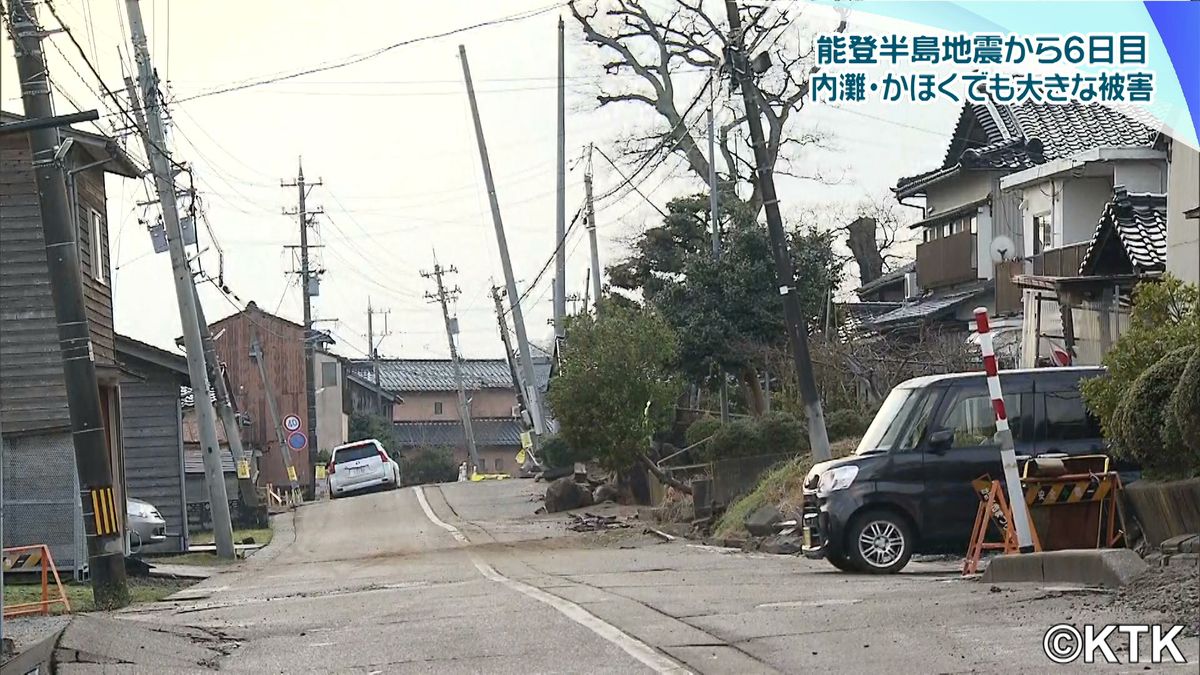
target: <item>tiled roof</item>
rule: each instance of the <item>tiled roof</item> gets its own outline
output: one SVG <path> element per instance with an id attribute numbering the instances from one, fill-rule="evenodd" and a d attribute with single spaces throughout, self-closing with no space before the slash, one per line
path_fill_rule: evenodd
<path id="1" fill-rule="evenodd" d="M 1101 147 L 1150 147 L 1158 137 L 1155 130 L 1120 112 L 1102 105 L 1073 103 L 1064 105 L 1025 103 L 1013 106 L 995 104 L 995 115 L 989 106 L 981 103 L 969 103 L 964 106 L 946 154 L 940 167 L 915 176 L 900 178 L 894 191 L 903 196 L 915 194 L 927 184 L 964 169 L 1023 170 L 1050 160 L 1065 158 L 1086 150 Z"/>
<path id="2" fill-rule="evenodd" d="M 380 385 L 388 391 L 402 395 L 406 392 L 435 391 L 453 391 L 457 389 L 452 362 L 448 359 L 392 359 L 379 361 Z M 512 380 L 507 360 L 502 359 L 465 359 L 461 361 L 465 386 L 469 389 L 513 389 Z M 534 357 L 534 369 L 539 388 L 544 390 L 549 377 L 550 360 Z M 349 361 L 352 374 L 373 381 L 374 377 L 371 362 L 363 359 Z"/>
<path id="3" fill-rule="evenodd" d="M 204 474 L 203 458 L 199 446 L 192 444 L 185 444 L 184 453 L 185 473 L 190 474 Z M 236 469 L 230 449 L 227 447 L 221 447 L 221 457 L 222 469 L 224 473 L 236 473 Z"/>
<path id="4" fill-rule="evenodd" d="M 886 273 L 874 280 L 861 286 L 855 292 L 860 296 L 896 282 L 902 282 L 907 272 L 915 271 L 916 267 L 915 260 L 896 269 Z"/>
<path id="5" fill-rule="evenodd" d="M 1165 270 L 1166 250 L 1167 198 L 1165 194 L 1143 193 L 1129 193 L 1124 186 L 1115 186 L 1112 199 L 1105 206 L 1090 244 L 1083 258 L 1079 272 L 1081 276 L 1089 276 L 1097 273 L 1097 268 L 1105 259 L 1112 260 L 1114 255 L 1123 262 L 1127 260 L 1136 274 Z M 1119 242 L 1123 255 L 1105 252 Z"/>
<path id="6" fill-rule="evenodd" d="M 459 421 L 435 421 L 433 422 L 398 422 L 394 424 L 396 435 L 403 447 L 451 447 L 465 444 L 464 429 Z M 523 429 L 521 420 L 512 418 L 476 418 L 471 421 L 477 444 L 483 446 L 502 446 L 521 447 L 520 435 Z"/>
<path id="7" fill-rule="evenodd" d="M 891 327 L 933 318 L 942 313 L 951 311 L 960 304 L 980 295 L 988 289 L 989 283 L 983 283 L 969 289 L 944 295 L 930 296 L 902 306 L 873 319 L 874 325 L 882 327 Z"/>

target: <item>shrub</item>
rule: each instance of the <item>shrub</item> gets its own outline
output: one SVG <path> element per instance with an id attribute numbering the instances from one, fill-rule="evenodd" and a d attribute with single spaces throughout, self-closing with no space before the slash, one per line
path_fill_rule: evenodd
<path id="1" fill-rule="evenodd" d="M 735 457 L 742 457 L 768 453 L 760 451 L 762 446 L 759 431 L 759 425 L 751 418 L 737 418 L 726 424 L 720 426 L 709 443 L 704 448 L 703 456 L 708 460 L 725 459 Z"/>
<path id="2" fill-rule="evenodd" d="M 810 449 L 806 427 L 798 418 L 791 414 L 784 412 L 770 412 L 758 419 L 759 435 L 761 446 L 761 452 L 754 454 L 771 454 L 794 453 Z"/>
<path id="3" fill-rule="evenodd" d="M 574 450 L 562 436 L 553 435 L 543 440 L 541 447 L 542 461 L 547 467 L 554 468 L 571 467 L 577 462 L 588 461 L 587 451 Z"/>
<path id="4" fill-rule="evenodd" d="M 455 481 L 458 476 L 458 466 L 454 459 L 452 449 L 444 447 L 422 447 L 406 454 L 401 460 L 402 481 L 407 485 L 414 485 Z"/>
<path id="5" fill-rule="evenodd" d="M 860 437 L 865 433 L 870 421 L 864 415 L 853 409 L 840 409 L 832 412 L 826 416 L 826 427 L 830 441 L 835 441 L 846 438 Z"/>
<path id="6" fill-rule="evenodd" d="M 1171 413 L 1172 413 L 1183 443 L 1193 452 L 1195 457 L 1200 457 L 1200 347 L 1192 355 L 1170 400 Z M 1196 341 L 1200 344 L 1200 335 Z"/>
<path id="7" fill-rule="evenodd" d="M 1173 412 L 1168 414 L 1170 400 L 1192 355 L 1197 351 L 1194 346 L 1188 346 L 1168 353 L 1139 375 L 1127 392 L 1125 399 L 1121 404 L 1115 430 L 1120 453 L 1139 462 L 1147 473 L 1159 477 L 1168 478 L 1192 475 L 1197 469 L 1194 454 L 1182 444 L 1182 436 Z"/>
<path id="8" fill-rule="evenodd" d="M 685 444 L 690 447 L 709 437 L 713 436 L 722 425 L 719 418 L 712 416 L 706 416 L 698 419 L 689 425 L 685 433 Z"/>

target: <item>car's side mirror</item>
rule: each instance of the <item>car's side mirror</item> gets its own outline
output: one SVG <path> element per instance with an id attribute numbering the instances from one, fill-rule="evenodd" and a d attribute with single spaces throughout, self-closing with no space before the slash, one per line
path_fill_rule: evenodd
<path id="1" fill-rule="evenodd" d="M 931 433 L 928 440 L 929 447 L 935 451 L 943 451 L 949 448 L 954 438 L 954 431 L 951 429 L 941 429 Z"/>

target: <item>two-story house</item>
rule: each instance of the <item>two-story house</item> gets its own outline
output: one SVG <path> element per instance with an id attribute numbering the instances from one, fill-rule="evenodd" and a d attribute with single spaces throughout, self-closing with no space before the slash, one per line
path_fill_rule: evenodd
<path id="1" fill-rule="evenodd" d="M 0 135 L 0 428 L 3 432 L 6 524 L 3 545 L 48 544 L 59 567 L 70 569 L 87 560 L 78 482 L 63 367 L 51 290 L 40 206 L 29 137 L 25 132 Z M 99 388 L 120 523 L 124 523 L 124 463 L 121 439 L 120 371 L 115 350 L 106 177 L 137 178 L 141 172 L 112 138 L 64 127 L 60 132 L 64 148 L 60 160 L 76 231 L 81 276 Z M 24 117 L 2 111 L 0 123 L 11 123 Z"/>
<path id="2" fill-rule="evenodd" d="M 451 447 L 457 463 L 468 461 L 468 451 L 458 404 L 456 381 L 452 362 L 448 359 L 382 359 L 377 361 L 381 386 L 385 390 L 403 399 L 403 405 L 394 406 L 393 422 L 403 448 Z M 472 423 L 481 463 L 480 473 L 516 473 L 519 468 L 514 458 L 521 447 L 520 437 L 524 427 L 519 414 L 517 395 L 507 361 L 502 359 L 463 359 L 461 363 Z M 552 363 L 547 356 L 534 357 L 534 367 L 538 390 L 545 392 Z M 369 360 L 353 360 L 350 371 L 362 379 L 374 378 L 374 364 Z"/>
<path id="3" fill-rule="evenodd" d="M 1012 276 L 1024 270 L 1025 260 L 1048 244 L 1059 247 L 1076 229 L 1048 226 L 1042 202 L 1026 198 L 1014 185 L 1005 190 L 1002 180 L 1017 172 L 1037 173 L 1039 166 L 1071 166 L 1076 156 L 1098 148 L 1120 148 L 1132 159 L 1152 159 L 1155 131 L 1111 109 L 1096 105 L 999 104 L 992 101 L 964 105 L 941 166 L 923 174 L 901 179 L 893 189 L 898 200 L 923 199 L 924 217 L 911 226 L 921 231 L 921 243 L 917 246 L 915 283 L 907 288 L 904 306 L 878 317 L 874 323 L 883 330 L 909 329 L 937 323 L 967 332 L 974 307 L 985 305 L 996 318 L 992 323 L 998 346 L 1011 345 L 1010 356 L 1014 357 L 1021 329 L 1020 291 L 1011 283 Z M 1059 208 L 1082 209 L 1085 201 L 1097 217 L 1106 199 L 1095 199 L 1105 181 L 1075 183 L 1070 200 L 1059 194 Z M 1098 155 L 1093 163 L 1096 178 L 1114 170 Z M 1044 230 L 1034 237 L 1035 224 Z M 1094 230 L 1095 217 L 1086 231 Z M 1064 168 L 1069 178 L 1073 169 Z"/>
<path id="4" fill-rule="evenodd" d="M 1164 145 L 1168 155 L 1168 193 L 1167 242 L 1166 263 L 1167 271 L 1186 282 L 1200 285 L 1200 151 L 1170 138 Z"/>

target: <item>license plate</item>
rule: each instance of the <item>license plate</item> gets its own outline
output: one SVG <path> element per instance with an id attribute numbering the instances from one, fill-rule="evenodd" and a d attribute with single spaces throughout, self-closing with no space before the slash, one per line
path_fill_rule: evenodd
<path id="1" fill-rule="evenodd" d="M 350 469 L 350 473 L 356 475 L 364 473 L 367 467 L 355 467 Z"/>
<path id="2" fill-rule="evenodd" d="M 804 546 L 807 548 L 811 548 L 812 544 L 812 533 L 811 528 L 807 527 L 803 527 L 803 536 Z"/>

